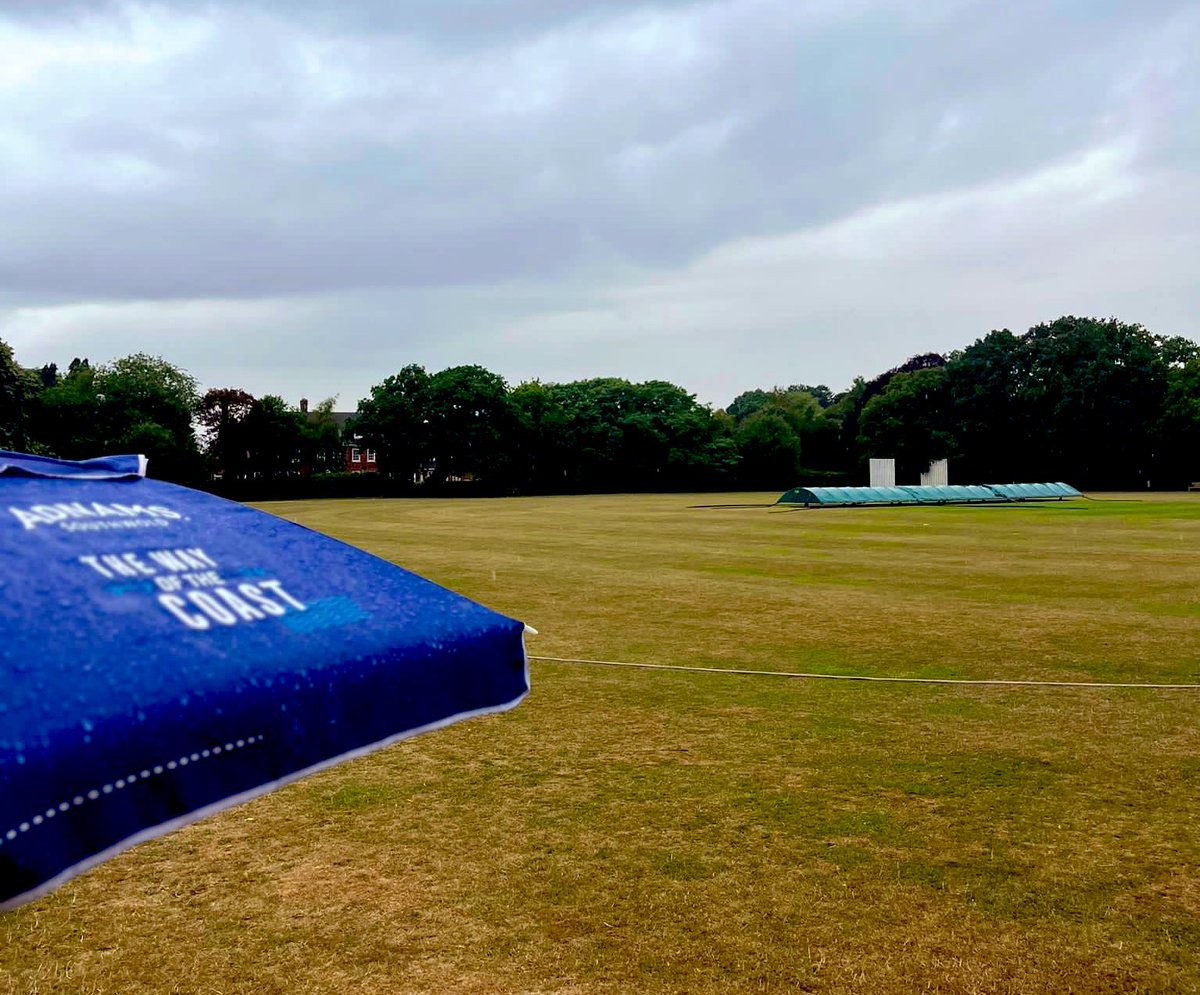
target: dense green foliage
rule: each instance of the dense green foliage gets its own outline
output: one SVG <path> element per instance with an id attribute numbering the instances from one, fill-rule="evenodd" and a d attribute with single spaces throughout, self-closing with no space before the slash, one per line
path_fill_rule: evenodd
<path id="1" fill-rule="evenodd" d="M 380 492 L 471 487 L 493 493 L 790 487 L 803 483 L 862 483 L 868 457 L 895 457 L 900 480 L 914 481 L 931 460 L 949 458 L 954 481 L 1063 480 L 1080 487 L 1178 487 L 1200 477 L 1200 345 L 1112 319 L 1064 317 L 1019 335 L 1000 329 L 947 356 L 927 352 L 837 395 L 825 385 L 755 388 L 738 395 L 725 410 L 713 410 L 673 383 L 602 378 L 566 383 L 527 382 L 511 388 L 498 374 L 472 364 L 432 373 L 412 364 L 378 383 L 345 426 L 329 399 L 311 411 L 293 408 L 278 396 L 255 397 L 236 387 L 213 389 L 200 397 L 194 378 L 162 359 L 138 354 L 96 368 L 77 358 L 60 377 L 56 366 L 23 370 L 0 342 L 0 445 L 73 458 L 118 451 L 146 453 L 154 474 L 181 481 L 272 482 L 275 495 L 345 470 L 344 446 L 350 442 L 375 452 L 380 473 L 370 486 Z"/>
<path id="2" fill-rule="evenodd" d="M 195 379 L 160 358 L 137 354 L 94 368 L 85 360 L 73 360 L 66 374 L 60 377 L 55 367 L 48 367 L 35 379 L 28 377 L 22 403 L 25 413 L 23 440 L 30 449 L 70 459 L 88 458 L 102 453 L 130 452 L 148 455 L 156 476 L 180 480 L 200 480 L 203 465 L 191 421 L 200 398 Z"/>
<path id="3" fill-rule="evenodd" d="M 25 422 L 23 372 L 16 364 L 11 348 L 6 344 L 0 341 L 0 446 L 7 448 L 18 448 L 24 445 L 24 428 Z"/>

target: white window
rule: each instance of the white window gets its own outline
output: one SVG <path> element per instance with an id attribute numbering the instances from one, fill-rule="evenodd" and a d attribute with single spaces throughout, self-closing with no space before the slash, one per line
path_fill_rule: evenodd
<path id="1" fill-rule="evenodd" d="M 356 447 L 351 447 L 351 461 L 354 463 L 361 463 L 361 454 L 360 449 Z"/>
<path id="2" fill-rule="evenodd" d="M 375 450 L 368 449 L 366 455 L 366 459 L 367 463 L 376 463 L 376 454 Z"/>

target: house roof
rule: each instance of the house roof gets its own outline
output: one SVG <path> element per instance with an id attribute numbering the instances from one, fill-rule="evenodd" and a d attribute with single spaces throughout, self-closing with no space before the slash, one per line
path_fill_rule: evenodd
<path id="1" fill-rule="evenodd" d="M 348 421 L 357 416 L 357 411 L 331 411 L 329 416 L 339 430 L 344 429 Z M 309 423 L 316 421 L 320 412 L 312 410 L 304 413 Z"/>
<path id="2" fill-rule="evenodd" d="M 338 429 L 339 433 L 343 433 L 348 422 L 359 415 L 357 411 L 330 411 L 328 415 Z M 300 406 L 301 411 L 310 423 L 316 421 L 321 412 L 317 409 L 309 409 L 307 399 L 301 399 Z"/>

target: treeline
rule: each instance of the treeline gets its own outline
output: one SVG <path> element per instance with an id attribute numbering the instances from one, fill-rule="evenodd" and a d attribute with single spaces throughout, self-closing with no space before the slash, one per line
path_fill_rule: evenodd
<path id="1" fill-rule="evenodd" d="M 914 481 L 933 459 L 949 458 L 952 482 L 1063 480 L 1084 488 L 1175 488 L 1200 478 L 1200 346 L 1185 338 L 1153 334 L 1138 324 L 1066 316 L 1020 335 L 998 330 L 949 355 L 926 354 L 841 392 L 803 383 L 747 391 L 716 411 L 673 383 L 602 378 L 561 384 L 529 382 L 510 388 L 500 376 L 479 366 L 459 366 L 433 373 L 411 365 L 378 383 L 345 425 L 328 400 L 307 411 L 230 386 L 201 394 L 193 377 L 164 360 L 139 354 L 94 368 L 79 358 L 65 368 L 23 369 L 0 342 L 0 446 L 78 459 L 110 451 L 144 452 L 155 475 L 247 496 L 326 492 L 419 492 L 540 493 L 678 489 L 785 488 L 802 483 L 864 483 L 868 457 L 895 457 L 900 481 Z M 372 451 L 380 474 L 340 482 L 347 443 Z"/>
<path id="2" fill-rule="evenodd" d="M 200 486 L 227 475 L 231 478 L 256 476 L 265 480 L 297 477 L 301 466 L 308 473 L 342 468 L 342 442 L 328 401 L 306 416 L 274 395 L 256 399 L 241 390 L 211 390 L 201 396 L 196 379 L 164 359 L 138 353 L 97 367 L 78 357 L 62 370 L 54 363 L 36 370 L 18 366 L 8 345 L 0 341 L 0 447 L 69 459 L 84 459 L 108 453 L 139 453 L 147 455 L 152 476 Z"/>

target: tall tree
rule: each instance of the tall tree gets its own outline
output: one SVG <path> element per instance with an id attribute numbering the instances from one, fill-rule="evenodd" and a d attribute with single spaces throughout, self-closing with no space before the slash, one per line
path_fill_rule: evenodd
<path id="1" fill-rule="evenodd" d="M 1158 428 L 1155 450 L 1159 457 L 1152 482 L 1156 486 L 1181 487 L 1200 480 L 1200 358 L 1193 358 L 1182 365 L 1170 368 L 1167 374 L 1167 388 L 1161 422 Z"/>
<path id="2" fill-rule="evenodd" d="M 807 388 L 799 384 L 785 389 L 757 390 L 741 394 L 728 411 L 737 418 L 736 438 L 740 456 L 740 474 L 746 486 L 756 487 L 792 486 L 802 469 L 819 470 L 843 469 L 844 460 L 840 440 L 841 412 L 831 407 L 834 398 L 827 388 L 820 388 L 830 405 L 825 404 Z"/>
<path id="3" fill-rule="evenodd" d="M 1084 487 L 1144 486 L 1153 462 L 1154 431 L 1166 396 L 1168 370 L 1154 337 L 1141 326 L 1113 320 L 1069 316 L 1031 328 L 1021 340 L 1028 357 L 1028 378 L 1021 392 L 1021 402 L 1032 421 L 1032 438 L 1038 443 L 1029 454 L 1026 469 L 1041 479 L 1062 479 Z"/>
<path id="4" fill-rule="evenodd" d="M 112 452 L 139 452 L 149 457 L 149 474 L 178 481 L 196 481 L 202 477 L 202 464 L 192 422 L 199 399 L 196 381 L 188 373 L 161 358 L 136 354 L 93 368 L 87 360 L 73 359 L 66 374 L 40 392 L 34 401 L 31 421 L 33 441 L 48 453 L 70 459 L 81 459 Z"/>
<path id="5" fill-rule="evenodd" d="M 658 489 L 705 485 L 728 477 L 736 460 L 729 424 L 681 387 L 661 380 L 635 384 L 620 378 L 598 378 L 550 386 L 549 391 L 566 416 L 563 428 L 564 475 L 565 487 L 582 490 Z"/>
<path id="6" fill-rule="evenodd" d="M 910 372 L 899 373 L 890 378 L 885 388 L 865 404 L 859 420 L 860 448 L 865 454 L 896 459 L 898 478 L 913 479 L 934 460 L 956 456 L 956 447 L 949 400 L 949 380 L 945 367 L 929 367 Z"/>
<path id="7" fill-rule="evenodd" d="M 738 425 L 735 436 L 739 455 L 739 476 L 744 486 L 756 489 L 787 488 L 795 485 L 796 477 L 801 467 L 802 447 L 801 438 L 787 418 L 776 408 L 764 405 Z"/>
<path id="8" fill-rule="evenodd" d="M 552 492 L 562 488 L 568 473 L 568 458 L 566 432 L 568 414 L 551 388 L 536 380 L 519 385 L 509 392 L 509 402 L 515 420 L 516 430 L 512 442 L 513 460 L 511 479 L 525 489 L 535 492 Z"/>
<path id="9" fill-rule="evenodd" d="M 30 434 L 35 445 L 47 454 L 68 459 L 88 458 L 112 451 L 101 413 L 102 404 L 95 381 L 96 372 L 85 362 L 74 360 L 65 375 L 59 376 L 54 384 L 41 391 L 31 404 L 30 421 Z"/>
<path id="10" fill-rule="evenodd" d="M 1023 399 L 1030 377 L 1028 353 L 1022 342 L 1007 329 L 995 331 L 950 357 L 946 369 L 949 380 L 949 403 L 952 408 L 951 420 L 959 442 L 955 473 L 961 479 L 976 482 L 1013 482 L 1023 476 L 1034 441 L 1034 429 Z"/>
<path id="11" fill-rule="evenodd" d="M 380 470 L 388 475 L 411 482 L 427 461 L 429 449 L 428 392 L 430 377 L 423 367 L 414 364 L 407 366 L 371 389 L 371 397 L 359 401 L 356 417 L 347 428 L 361 435 L 365 444 L 376 450 Z"/>
<path id="12" fill-rule="evenodd" d="M 321 473 L 344 471 L 344 453 L 343 434 L 333 416 L 335 398 L 331 397 L 319 402 L 309 413 L 298 412 L 300 429 L 299 439 L 301 464 L 309 470 Z"/>
<path id="13" fill-rule="evenodd" d="M 138 353 L 101 366 L 95 372 L 94 385 L 99 406 L 99 416 L 109 450 L 140 452 L 150 458 L 149 474 L 167 479 L 195 481 L 202 475 L 200 454 L 193 427 L 193 418 L 200 399 L 196 380 L 187 372 L 159 357 Z"/>
<path id="14" fill-rule="evenodd" d="M 516 421 L 508 402 L 506 384 L 500 376 L 476 364 L 448 368 L 430 377 L 425 393 L 429 448 L 437 479 L 470 478 L 495 481 L 503 474 L 506 461 L 505 440 L 511 437 Z"/>
<path id="15" fill-rule="evenodd" d="M 625 469 L 621 461 L 621 446 L 623 435 L 619 419 L 629 402 L 628 391 L 631 386 L 628 381 L 615 378 L 597 378 L 589 380 L 550 385 L 551 396 L 564 412 L 563 447 L 566 457 L 563 487 L 570 490 L 617 490 L 625 486 Z"/>
<path id="16" fill-rule="evenodd" d="M 302 414 L 277 395 L 266 395 L 256 401 L 243 420 L 241 432 L 247 447 L 249 472 L 255 476 L 273 479 L 300 475 L 302 466 Z"/>
<path id="17" fill-rule="evenodd" d="M 825 384 L 812 385 L 794 384 L 788 388 L 788 393 L 806 393 L 815 398 L 822 409 L 830 407 L 834 402 L 835 396 L 832 390 Z"/>
<path id="18" fill-rule="evenodd" d="M 0 448 L 11 449 L 23 449 L 25 442 L 25 380 L 23 372 L 16 362 L 11 348 L 0 339 Z"/>
<path id="19" fill-rule="evenodd" d="M 244 428 L 245 420 L 254 407 L 255 397 L 240 388 L 213 388 L 204 394 L 198 405 L 197 420 L 205 432 L 205 449 L 212 470 L 219 473 L 226 479 L 235 479 L 245 476 L 248 471 L 249 450 Z"/>
<path id="20" fill-rule="evenodd" d="M 727 413 L 734 418 L 736 422 L 740 423 L 756 412 L 771 400 L 773 392 L 757 388 L 742 393 L 736 396 L 726 409 Z"/>

